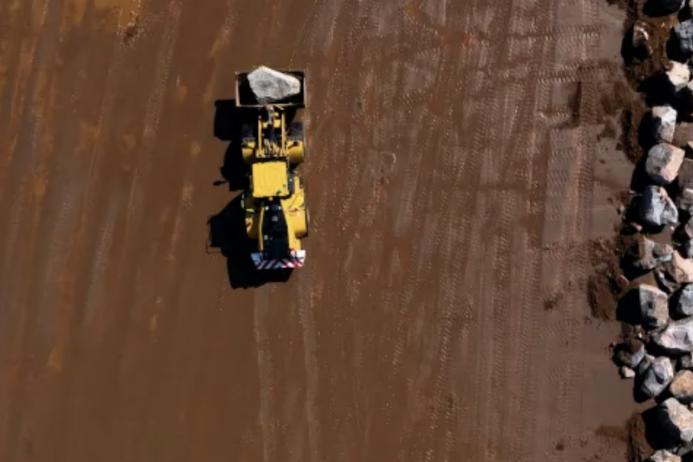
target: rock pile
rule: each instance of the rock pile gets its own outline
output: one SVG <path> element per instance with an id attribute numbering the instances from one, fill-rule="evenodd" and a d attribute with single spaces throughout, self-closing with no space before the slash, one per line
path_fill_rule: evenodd
<path id="1" fill-rule="evenodd" d="M 650 76 L 654 86 L 646 89 L 648 98 L 654 104 L 643 124 L 648 140 L 641 139 L 645 153 L 633 178 L 642 178 L 634 184 L 630 204 L 623 214 L 624 249 L 621 260 L 625 278 L 619 304 L 619 316 L 625 322 L 631 324 L 621 343 L 614 345 L 613 358 L 623 379 L 634 378 L 635 396 L 643 401 L 654 400 L 647 424 L 656 426 L 655 433 L 663 435 L 662 441 L 648 460 L 654 462 L 669 462 L 693 459 L 693 129 L 693 84 L 691 71 L 693 66 L 693 1 L 671 0 L 640 0 L 639 4 L 644 4 L 643 12 L 652 17 L 641 16 L 633 23 L 631 45 L 634 59 L 641 63 L 665 58 L 658 74 Z M 654 36 L 671 26 L 670 36 L 667 41 Z M 671 15 L 659 21 L 651 18 Z"/>

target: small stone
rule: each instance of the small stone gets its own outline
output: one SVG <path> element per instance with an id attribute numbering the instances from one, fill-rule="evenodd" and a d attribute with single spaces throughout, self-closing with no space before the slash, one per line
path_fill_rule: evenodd
<path id="1" fill-rule="evenodd" d="M 659 142 L 673 143 L 676 126 L 677 116 L 677 111 L 672 107 L 668 105 L 654 106 L 651 112 L 655 139 Z"/>
<path id="2" fill-rule="evenodd" d="M 660 227 L 666 225 L 676 225 L 678 221 L 678 211 L 675 205 L 664 188 L 657 186 L 648 186 L 644 191 L 640 198 L 639 216 L 641 224 L 652 227 Z"/>
<path id="3" fill-rule="evenodd" d="M 693 403 L 693 372 L 689 370 L 683 370 L 676 374 L 670 385 L 670 392 L 677 400 L 684 404 L 688 404 Z"/>
<path id="4" fill-rule="evenodd" d="M 635 371 L 629 367 L 623 366 L 620 369 L 620 374 L 623 379 L 630 379 L 635 377 Z"/>

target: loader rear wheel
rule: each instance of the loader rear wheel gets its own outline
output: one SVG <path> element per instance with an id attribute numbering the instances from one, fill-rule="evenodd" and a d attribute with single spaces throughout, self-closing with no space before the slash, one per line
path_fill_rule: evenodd
<path id="1" fill-rule="evenodd" d="M 293 122 L 289 127 L 287 135 L 289 149 L 288 147 L 290 161 L 293 166 L 297 166 L 303 162 L 305 158 L 306 145 L 303 133 L 303 124 L 300 122 Z M 299 146 L 293 146 L 293 142 L 299 142 Z"/>

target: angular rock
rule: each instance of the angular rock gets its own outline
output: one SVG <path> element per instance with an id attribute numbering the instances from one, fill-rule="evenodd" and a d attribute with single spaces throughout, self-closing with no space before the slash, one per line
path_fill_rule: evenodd
<path id="1" fill-rule="evenodd" d="M 625 379 L 630 379 L 635 377 L 635 371 L 632 369 L 628 367 L 624 366 L 622 366 L 619 371 L 622 378 Z"/>
<path id="2" fill-rule="evenodd" d="M 648 284 L 641 284 L 632 290 L 637 290 L 637 298 L 639 306 L 639 310 L 643 326 L 651 329 L 664 327 L 668 321 L 668 298 L 666 294 L 658 288 Z"/>
<path id="3" fill-rule="evenodd" d="M 647 460 L 647 462 L 680 462 L 682 461 L 681 457 L 670 452 L 666 450 L 658 450 L 650 456 Z"/>
<path id="4" fill-rule="evenodd" d="M 642 394 L 648 397 L 653 398 L 657 396 L 664 391 L 671 382 L 674 376 L 674 369 L 671 361 L 668 357 L 660 356 L 655 359 L 650 367 L 646 370 L 642 376 L 642 380 L 640 384 L 640 390 Z"/>
<path id="5" fill-rule="evenodd" d="M 677 112 L 673 107 L 666 105 L 653 107 L 651 112 L 654 132 L 654 138 L 659 142 L 673 143 L 677 118 Z"/>
<path id="6" fill-rule="evenodd" d="M 672 260 L 673 249 L 670 245 L 655 242 L 641 235 L 640 235 L 634 243 L 629 246 L 627 255 L 633 267 L 640 270 L 651 270 L 661 264 Z"/>
<path id="7" fill-rule="evenodd" d="M 668 81 L 674 91 L 678 91 L 684 88 L 689 83 L 690 79 L 690 70 L 687 64 L 674 61 L 671 61 L 671 66 L 669 70 L 665 74 Z"/>
<path id="8" fill-rule="evenodd" d="M 248 74 L 247 78 L 251 89 L 258 101 L 265 102 L 278 101 L 300 93 L 301 89 L 301 84 L 299 79 L 291 75 L 280 72 L 264 66 L 261 66 Z"/>
<path id="9" fill-rule="evenodd" d="M 689 19 L 678 24 L 674 29 L 674 35 L 679 51 L 687 57 L 693 55 L 693 20 Z"/>
<path id="10" fill-rule="evenodd" d="M 648 152 L 645 164 L 645 171 L 655 184 L 662 185 L 667 185 L 676 179 L 685 156 L 684 150 L 667 143 L 660 143 L 653 146 Z M 672 125 L 675 125 L 675 117 Z M 673 127 L 671 133 L 673 138 Z"/>
<path id="11" fill-rule="evenodd" d="M 658 286 L 662 290 L 669 295 L 673 294 L 681 288 L 681 284 L 675 281 L 673 277 L 670 275 L 668 270 L 664 267 L 656 267 L 653 273 Z"/>
<path id="12" fill-rule="evenodd" d="M 692 215 L 693 215 L 693 188 L 684 188 L 678 193 L 676 204 L 678 208 Z M 680 174 L 679 176 L 679 182 L 680 180 Z"/>
<path id="13" fill-rule="evenodd" d="M 693 283 L 693 260 L 686 258 L 680 255 L 676 250 L 672 255 L 672 259 L 670 261 L 663 264 L 663 268 L 665 269 L 667 276 L 670 280 L 678 284 L 688 284 Z"/>
<path id="14" fill-rule="evenodd" d="M 683 370 L 676 374 L 670 385 L 670 394 L 683 404 L 693 403 L 693 371 L 687 370 Z"/>
<path id="15" fill-rule="evenodd" d="M 693 439 L 693 414 L 689 409 L 674 398 L 668 398 L 657 407 L 657 413 L 660 429 L 666 432 L 669 437 L 680 443 L 690 443 Z"/>
<path id="16" fill-rule="evenodd" d="M 693 316 L 693 284 L 687 284 L 678 292 L 676 294 L 674 298 L 674 303 L 672 309 L 674 316 L 681 318 Z"/>
<path id="17" fill-rule="evenodd" d="M 663 331 L 653 336 L 653 342 L 664 351 L 670 354 L 684 354 L 693 352 L 693 317 L 690 317 L 675 321 L 671 321 Z"/>
<path id="18" fill-rule="evenodd" d="M 646 352 L 643 342 L 638 340 L 636 340 L 631 342 L 618 345 L 615 349 L 614 354 L 614 359 L 618 364 L 631 369 L 635 369 L 641 362 L 645 356 Z"/>
<path id="19" fill-rule="evenodd" d="M 676 225 L 678 221 L 678 211 L 675 205 L 664 188 L 657 186 L 647 186 L 640 197 L 639 218 L 642 225 L 653 227 L 660 227 L 666 225 Z"/>

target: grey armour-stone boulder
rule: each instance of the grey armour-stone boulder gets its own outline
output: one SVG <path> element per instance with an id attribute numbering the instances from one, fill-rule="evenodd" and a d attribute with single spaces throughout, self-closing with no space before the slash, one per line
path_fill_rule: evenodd
<path id="1" fill-rule="evenodd" d="M 690 79 L 690 70 L 687 64 L 674 61 L 670 61 L 670 68 L 665 74 L 667 80 L 673 91 L 678 91 L 682 89 L 689 83 Z"/>
<path id="2" fill-rule="evenodd" d="M 278 101 L 300 93 L 301 89 L 301 83 L 296 77 L 280 72 L 264 66 L 261 66 L 248 74 L 247 78 L 251 89 L 258 101 L 263 102 L 267 102 Z"/>
<path id="3" fill-rule="evenodd" d="M 664 186 L 669 184 L 676 179 L 685 156 L 684 150 L 667 143 L 660 143 L 655 145 L 648 151 L 645 166 L 645 171 L 655 184 Z"/>
<path id="4" fill-rule="evenodd" d="M 629 246 L 627 254 L 631 265 L 635 268 L 641 270 L 651 270 L 663 263 L 671 261 L 673 253 L 673 249 L 671 245 L 667 244 L 658 243 L 641 235 Z"/>
<path id="5" fill-rule="evenodd" d="M 676 225 L 678 221 L 678 211 L 675 205 L 664 188 L 657 186 L 648 186 L 643 192 L 642 196 L 640 197 L 639 218 L 642 224 L 651 227 L 660 227 L 666 225 Z"/>
<path id="6" fill-rule="evenodd" d="M 666 389 L 671 382 L 674 376 L 674 369 L 671 361 L 668 357 L 660 356 L 655 359 L 650 367 L 644 373 L 640 385 L 640 390 L 642 394 L 648 397 L 653 398 L 657 396 Z"/>
<path id="7" fill-rule="evenodd" d="M 659 142 L 673 143 L 676 126 L 677 116 L 677 111 L 672 107 L 668 105 L 654 106 L 651 112 L 655 139 Z"/>
<path id="8" fill-rule="evenodd" d="M 693 439 L 693 413 L 684 405 L 674 398 L 668 398 L 657 407 L 656 415 L 658 416 L 659 429 L 665 432 L 671 439 L 681 443 L 690 443 Z"/>
<path id="9" fill-rule="evenodd" d="M 693 352 L 693 317 L 670 322 L 664 330 L 653 337 L 653 342 L 664 351 L 670 354 L 683 354 Z"/>
<path id="10" fill-rule="evenodd" d="M 673 315 L 679 318 L 693 316 L 693 284 L 687 284 L 678 292 L 674 296 L 674 303 L 672 309 Z"/>
<path id="11" fill-rule="evenodd" d="M 633 290 L 637 291 L 637 298 L 640 311 L 641 320 L 644 327 L 652 329 L 663 327 L 668 323 L 668 297 L 663 291 L 654 286 L 647 284 L 641 284 Z"/>
<path id="12" fill-rule="evenodd" d="M 670 394 L 682 403 L 687 404 L 693 402 L 693 371 L 688 370 L 678 371 L 670 385 Z"/>

